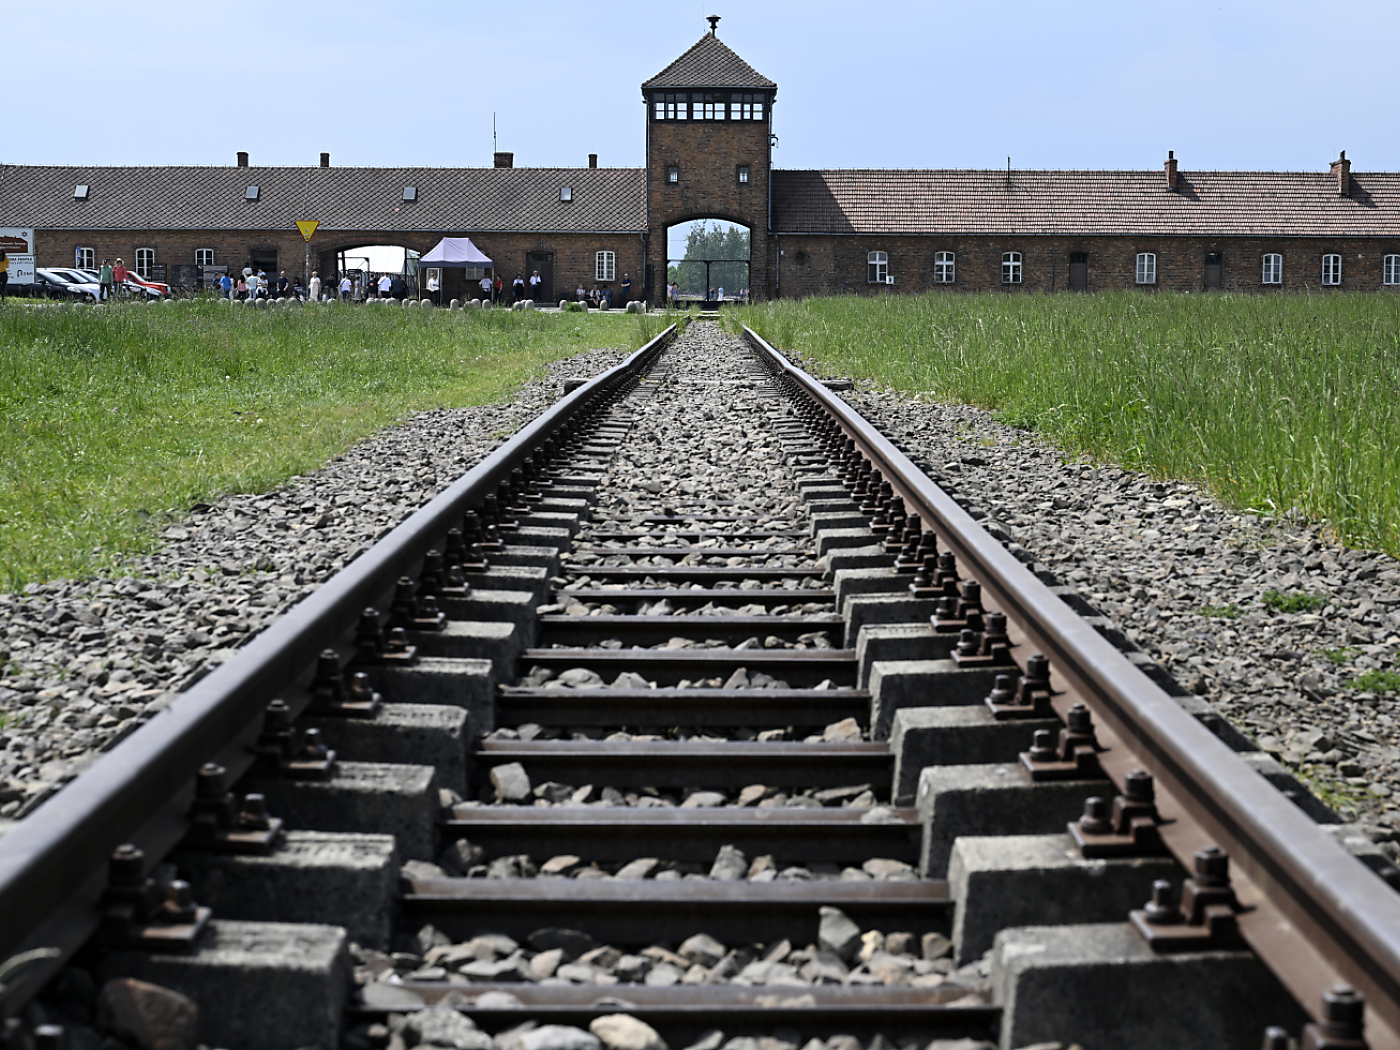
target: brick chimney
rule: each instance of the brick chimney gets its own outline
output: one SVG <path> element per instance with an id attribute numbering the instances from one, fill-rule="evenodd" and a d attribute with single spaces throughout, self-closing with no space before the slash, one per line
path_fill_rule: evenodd
<path id="1" fill-rule="evenodd" d="M 595 152 L 588 155 L 588 165 L 590 169 L 596 169 L 598 166 L 598 156 Z"/>
<path id="2" fill-rule="evenodd" d="M 1168 157 L 1164 164 L 1167 188 L 1169 192 L 1176 192 L 1178 187 L 1178 164 L 1173 151 L 1169 150 Z"/>
<path id="3" fill-rule="evenodd" d="M 494 167 L 499 168 L 513 168 L 513 152 L 496 152 L 494 155 Z"/>
<path id="4" fill-rule="evenodd" d="M 1330 168 L 1331 174 L 1336 177 L 1337 185 L 1338 196 L 1349 196 L 1351 179 L 1350 173 L 1351 163 L 1346 157 L 1345 151 L 1342 150 L 1338 159 L 1332 162 Z"/>
<path id="5" fill-rule="evenodd" d="M 320 153 L 320 167 L 325 168 L 330 168 L 330 155 L 327 151 Z"/>
<path id="6" fill-rule="evenodd" d="M 249 154 L 245 151 L 237 151 L 237 167 L 245 168 L 249 166 Z"/>

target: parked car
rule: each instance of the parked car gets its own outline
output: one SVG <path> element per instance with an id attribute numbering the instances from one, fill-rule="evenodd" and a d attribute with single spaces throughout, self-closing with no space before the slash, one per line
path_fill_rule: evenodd
<path id="1" fill-rule="evenodd" d="M 141 293 L 149 297 L 170 297 L 172 293 L 171 287 L 167 284 L 141 278 L 133 271 L 128 271 L 128 276 L 125 283 L 129 291 L 133 293 Z M 99 270 L 84 269 L 76 272 L 84 273 L 92 282 L 98 282 L 100 278 Z"/>
<path id="2" fill-rule="evenodd" d="M 64 268 L 35 268 L 35 283 L 42 284 L 45 295 L 52 298 L 74 298 L 96 302 L 100 294 L 100 288 L 97 282 L 89 279 L 82 271 Z"/>

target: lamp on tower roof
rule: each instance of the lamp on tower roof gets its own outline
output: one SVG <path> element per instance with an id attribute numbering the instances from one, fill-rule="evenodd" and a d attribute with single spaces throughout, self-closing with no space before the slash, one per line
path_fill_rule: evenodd
<path id="1" fill-rule="evenodd" d="M 712 35 L 717 35 L 717 25 L 721 18 L 721 16 L 715 15 L 711 15 L 706 17 L 710 25 L 710 31 Z"/>

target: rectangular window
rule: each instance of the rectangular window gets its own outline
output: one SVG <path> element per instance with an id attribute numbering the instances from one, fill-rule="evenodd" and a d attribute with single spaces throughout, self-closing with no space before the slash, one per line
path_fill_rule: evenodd
<path id="1" fill-rule="evenodd" d="M 1022 283 L 1023 264 L 1022 253 L 1016 252 L 1007 252 L 1002 254 L 1002 283 L 1017 285 Z"/>
<path id="2" fill-rule="evenodd" d="M 90 247 L 78 247 L 75 252 L 75 265 L 81 269 L 95 269 L 95 250 Z"/>
<path id="3" fill-rule="evenodd" d="M 695 119 L 712 120 L 724 120 L 727 116 L 727 95 L 713 94 L 694 95 L 695 103 Z"/>
<path id="4" fill-rule="evenodd" d="M 746 165 L 739 165 L 737 169 L 737 180 L 740 185 L 747 185 L 750 181 L 750 166 Z"/>
<path id="5" fill-rule="evenodd" d="M 1140 285 L 1151 285 L 1156 283 L 1156 268 L 1157 262 L 1155 253 L 1138 253 L 1136 257 L 1136 283 Z"/>
<path id="6" fill-rule="evenodd" d="M 199 266 L 214 266 L 214 249 L 202 248 L 195 251 L 195 263 Z"/>
<path id="7" fill-rule="evenodd" d="M 1270 253 L 1262 256 L 1262 275 L 1261 282 L 1266 285 L 1273 285 L 1282 284 L 1282 254 Z"/>
<path id="8" fill-rule="evenodd" d="M 654 96 L 654 116 L 656 120 L 683 120 L 687 118 L 687 109 L 686 98 L 685 94 L 667 93 L 658 93 Z"/>
<path id="9" fill-rule="evenodd" d="M 1384 256 L 1383 263 L 1383 285 L 1400 285 L 1400 255 L 1393 254 Z"/>
<path id="10" fill-rule="evenodd" d="M 934 282 L 940 284 L 951 284 L 955 282 L 955 273 L 956 261 L 955 252 L 936 252 L 934 262 Z"/>
<path id="11" fill-rule="evenodd" d="M 1340 254 L 1323 254 L 1322 259 L 1322 285 L 1327 286 L 1339 286 L 1342 282 L 1342 258 Z"/>
<path id="12" fill-rule="evenodd" d="M 145 280 L 150 278 L 155 262 L 155 250 L 150 248 L 137 248 L 136 253 L 136 263 L 135 268 L 138 275 Z"/>
<path id="13" fill-rule="evenodd" d="M 868 283 L 875 283 L 882 284 L 886 283 L 888 275 L 888 257 L 886 252 L 880 251 L 868 252 Z"/>
<path id="14" fill-rule="evenodd" d="M 730 115 L 731 119 L 740 120 L 762 120 L 764 115 L 764 100 L 761 94 L 750 93 L 736 94 L 731 95 L 730 102 L 731 106 Z"/>
<path id="15" fill-rule="evenodd" d="M 674 165 L 668 165 L 666 171 L 666 182 L 669 184 L 677 184 L 679 180 L 678 166 Z"/>
<path id="16" fill-rule="evenodd" d="M 615 280 L 615 253 L 611 251 L 598 251 L 595 257 L 595 280 L 602 282 L 609 282 Z"/>

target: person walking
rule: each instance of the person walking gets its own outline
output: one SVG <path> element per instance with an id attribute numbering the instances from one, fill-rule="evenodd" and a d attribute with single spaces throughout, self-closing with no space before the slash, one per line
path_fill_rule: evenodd
<path id="1" fill-rule="evenodd" d="M 345 302 L 350 300 L 353 288 L 353 284 L 348 274 L 343 276 L 339 286 L 339 296 L 341 301 Z"/>
<path id="2" fill-rule="evenodd" d="M 491 277 L 484 276 L 480 279 L 479 284 L 483 303 L 489 303 L 491 300 L 492 286 Z"/>
<path id="3" fill-rule="evenodd" d="M 108 301 L 112 298 L 113 270 L 109 260 L 104 258 L 99 273 L 100 301 Z"/>
<path id="4" fill-rule="evenodd" d="M 308 290 L 308 297 L 311 302 L 320 302 L 322 282 L 317 271 L 313 271 L 311 277 Z"/>
<path id="5" fill-rule="evenodd" d="M 247 299 L 247 282 L 245 277 L 240 273 L 236 281 L 235 292 L 235 298 L 240 301 Z"/>
<path id="6" fill-rule="evenodd" d="M 124 265 L 122 258 L 118 257 L 113 270 L 114 276 L 114 286 L 118 296 L 124 299 L 128 296 L 129 290 L 127 286 L 128 272 Z"/>
<path id="7" fill-rule="evenodd" d="M 8 254 L 5 250 L 0 249 L 0 301 L 4 301 L 7 297 L 9 277 L 9 270 L 10 262 Z"/>
<path id="8" fill-rule="evenodd" d="M 621 298 L 620 303 L 624 308 L 631 299 L 631 293 L 632 283 L 629 274 L 625 272 L 621 284 Z"/>
<path id="9" fill-rule="evenodd" d="M 392 286 L 392 279 L 389 274 L 385 273 L 381 277 L 378 282 L 378 294 L 380 298 L 389 298 Z"/>
<path id="10" fill-rule="evenodd" d="M 234 299 L 234 281 L 226 272 L 219 277 L 219 284 L 221 296 L 230 300 Z"/>

